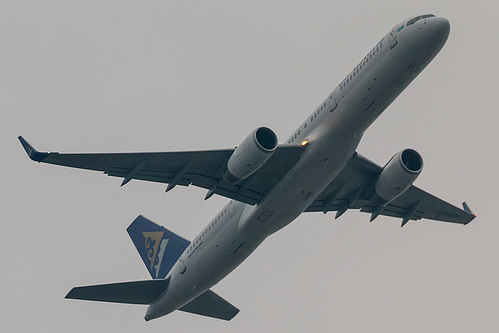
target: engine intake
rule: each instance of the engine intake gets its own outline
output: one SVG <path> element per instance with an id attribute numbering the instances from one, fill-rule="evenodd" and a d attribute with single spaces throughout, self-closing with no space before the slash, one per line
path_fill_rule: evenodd
<path id="1" fill-rule="evenodd" d="M 378 196 L 387 202 L 391 202 L 407 190 L 421 173 L 423 166 L 423 161 L 421 155 L 413 149 L 405 149 L 394 155 L 390 161 L 386 165 L 381 172 L 375 185 L 375 191 Z"/>
<path id="2" fill-rule="evenodd" d="M 271 157 L 277 147 L 278 141 L 277 137 L 271 129 L 264 127 L 259 127 L 251 133 L 246 138 L 235 150 L 227 162 L 227 167 L 223 175 L 223 179 L 230 184 L 235 184 L 247 178 L 263 166 L 267 160 Z"/>

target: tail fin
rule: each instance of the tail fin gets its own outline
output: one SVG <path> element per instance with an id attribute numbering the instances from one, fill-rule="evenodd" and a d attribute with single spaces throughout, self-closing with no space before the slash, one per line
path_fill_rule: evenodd
<path id="1" fill-rule="evenodd" d="M 186 248 L 189 246 L 190 242 L 185 239 L 141 216 L 138 216 L 127 229 L 127 231 L 142 259 L 153 279 L 164 279 L 168 273 Z"/>

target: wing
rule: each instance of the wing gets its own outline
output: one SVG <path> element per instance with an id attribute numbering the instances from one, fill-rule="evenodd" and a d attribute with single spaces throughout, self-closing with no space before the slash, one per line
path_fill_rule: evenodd
<path id="1" fill-rule="evenodd" d="M 89 153 L 63 154 L 55 152 L 39 152 L 23 138 L 18 138 L 31 159 L 38 162 L 103 172 L 110 176 L 123 178 L 122 186 L 134 179 L 153 182 L 168 183 L 167 191 L 178 185 L 187 186 L 192 185 L 209 190 L 206 197 L 216 194 L 252 205 L 256 204 L 277 184 L 299 159 L 303 148 L 296 145 L 280 145 L 269 160 L 256 172 L 249 178 L 235 185 L 225 182 L 221 176 L 234 149 L 229 149 L 201 151 L 167 152 L 137 153 Z"/>
<path id="2" fill-rule="evenodd" d="M 373 199 L 374 195 L 374 184 L 383 168 L 360 155 L 356 154 L 342 171 L 315 200 L 306 210 L 306 212 L 316 212 L 321 211 L 325 213 L 329 211 L 337 211 L 336 217 L 341 216 L 347 209 L 359 209 L 363 212 L 372 213 L 374 218 L 379 214 L 389 216 L 401 218 L 403 227 L 409 220 L 427 219 L 454 223 L 467 224 L 476 217 L 464 203 L 465 210 L 456 207 L 416 187 L 412 186 L 400 196 L 385 206 L 381 212 L 376 212 L 377 206 Z"/>

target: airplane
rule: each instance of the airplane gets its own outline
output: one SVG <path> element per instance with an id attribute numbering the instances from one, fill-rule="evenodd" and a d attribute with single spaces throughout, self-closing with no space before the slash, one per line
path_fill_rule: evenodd
<path id="1" fill-rule="evenodd" d="M 39 162 L 103 172 L 110 176 L 123 178 L 122 187 L 133 179 L 167 184 L 167 192 L 178 186 L 193 185 L 207 190 L 205 200 L 215 194 L 231 199 L 193 241 L 189 241 L 141 216 L 137 217 L 127 230 L 153 280 L 125 282 L 72 288 L 65 298 L 97 301 L 148 305 L 144 320 L 148 321 L 178 310 L 225 320 L 231 319 L 240 311 L 210 289 L 236 268 L 269 236 L 287 225 L 305 212 L 336 212 L 335 219 L 351 209 L 369 213 L 371 221 L 382 215 L 400 218 L 402 227 L 412 220 L 428 219 L 466 225 L 476 217 L 464 201 L 462 210 L 412 185 L 423 169 L 423 159 L 416 150 L 405 149 L 397 153 L 382 168 L 356 152 L 364 132 L 438 54 L 449 36 L 450 25 L 447 19 L 433 15 L 419 15 L 403 21 L 390 30 L 299 126 L 283 144 L 279 144 L 276 134 L 268 127 L 260 127 L 251 132 L 237 148 L 201 151 L 134 153 L 84 153 L 72 154 L 38 151 L 20 135 L 19 140 L 31 159 Z"/>

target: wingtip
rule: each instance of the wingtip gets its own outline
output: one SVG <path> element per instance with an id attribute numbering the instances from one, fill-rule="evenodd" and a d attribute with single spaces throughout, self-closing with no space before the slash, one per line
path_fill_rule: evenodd
<path id="1" fill-rule="evenodd" d="M 49 154 L 50 153 L 45 153 L 37 151 L 33 146 L 29 144 L 27 140 L 26 140 L 21 136 L 18 137 L 18 138 L 20 142 L 30 159 L 34 161 L 40 162 L 44 160 Z"/>
<path id="2" fill-rule="evenodd" d="M 471 215 L 471 219 L 466 223 L 464 224 L 467 224 L 474 220 L 477 216 L 470 208 L 466 202 L 464 202 L 462 203 L 464 211 Z"/>

